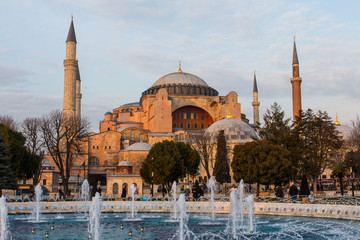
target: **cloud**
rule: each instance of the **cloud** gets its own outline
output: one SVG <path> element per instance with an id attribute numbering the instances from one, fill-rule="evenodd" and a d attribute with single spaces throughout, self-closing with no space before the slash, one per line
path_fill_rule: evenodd
<path id="1" fill-rule="evenodd" d="M 0 84 L 4 87 L 12 86 L 22 84 L 24 84 L 27 80 L 29 76 L 33 75 L 33 73 L 29 71 L 17 68 L 10 67 L 6 67 L 0 66 Z"/>

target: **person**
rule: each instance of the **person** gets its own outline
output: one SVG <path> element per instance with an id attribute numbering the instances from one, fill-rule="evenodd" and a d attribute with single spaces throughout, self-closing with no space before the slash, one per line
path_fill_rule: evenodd
<path id="1" fill-rule="evenodd" d="M 202 189 L 202 187 L 198 187 L 193 195 L 194 198 L 197 199 L 204 195 L 204 193 Z"/>
<path id="2" fill-rule="evenodd" d="M 101 197 L 101 192 L 102 190 L 100 186 L 99 186 L 97 190 L 97 191 Z"/>
<path id="3" fill-rule="evenodd" d="M 185 193 L 185 197 L 189 197 L 190 195 L 190 191 L 189 187 L 187 187 L 184 192 Z"/>
<path id="4" fill-rule="evenodd" d="M 123 186 L 122 191 L 121 198 L 125 199 L 126 197 L 126 186 Z"/>
<path id="5" fill-rule="evenodd" d="M 279 198 L 283 198 L 284 196 L 283 190 L 281 186 L 279 185 L 280 186 L 276 186 L 275 192 L 275 196 Z"/>
<path id="6" fill-rule="evenodd" d="M 237 190 L 235 184 L 233 184 L 231 190 L 230 188 L 229 193 L 234 192 L 236 193 Z"/>
<path id="7" fill-rule="evenodd" d="M 289 194 L 292 198 L 294 201 L 295 201 L 299 192 L 298 187 L 297 189 L 297 185 L 296 187 L 294 183 L 293 183 L 290 188 L 289 190 Z"/>

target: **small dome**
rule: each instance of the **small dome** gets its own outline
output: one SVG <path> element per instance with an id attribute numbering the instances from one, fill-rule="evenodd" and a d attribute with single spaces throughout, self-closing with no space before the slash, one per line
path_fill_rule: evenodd
<path id="1" fill-rule="evenodd" d="M 206 130 L 205 134 L 206 134 L 210 135 L 213 140 L 218 136 L 220 130 L 224 130 L 224 132 L 226 140 L 231 141 L 240 141 L 242 142 L 253 141 L 253 137 L 257 138 L 258 137 L 253 128 L 248 124 L 240 120 L 232 118 L 225 118 L 214 123 Z"/>
<path id="2" fill-rule="evenodd" d="M 42 160 L 42 167 L 53 167 L 53 165 L 51 165 L 49 161 L 45 160 Z"/>
<path id="3" fill-rule="evenodd" d="M 139 143 L 135 143 L 131 145 L 127 148 L 126 147 L 125 151 L 150 151 L 150 150 L 152 147 L 153 146 L 149 144 L 144 142 L 137 142 Z"/>
<path id="4" fill-rule="evenodd" d="M 174 72 L 176 73 L 171 73 L 164 76 L 157 80 L 152 86 L 153 87 L 161 85 L 170 84 L 184 84 L 197 85 L 204 86 L 208 87 L 208 84 L 202 79 L 195 75 L 189 73 L 179 72 Z"/>
<path id="5" fill-rule="evenodd" d="M 111 115 L 113 114 L 109 111 L 104 114 L 106 115 Z"/>
<path id="6" fill-rule="evenodd" d="M 127 166 L 132 166 L 128 161 L 124 160 L 122 161 L 117 165 L 120 166 L 124 166 L 129 167 Z"/>

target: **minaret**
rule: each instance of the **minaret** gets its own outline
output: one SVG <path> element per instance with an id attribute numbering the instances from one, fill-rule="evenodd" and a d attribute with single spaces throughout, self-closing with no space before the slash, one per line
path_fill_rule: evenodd
<path id="1" fill-rule="evenodd" d="M 253 100 L 252 104 L 253 108 L 254 124 L 256 124 L 256 126 L 259 122 L 259 110 L 260 102 L 258 100 L 258 91 L 256 79 L 256 73 L 254 70 L 254 74 L 253 91 Z"/>
<path id="2" fill-rule="evenodd" d="M 76 77 L 78 69 L 78 62 L 76 59 L 76 43 L 77 45 L 76 39 L 73 21 L 72 19 L 71 23 L 66 42 L 66 57 L 64 61 L 64 95 L 63 110 L 63 114 L 69 116 L 75 116 L 76 102 Z M 79 87 L 80 89 L 80 84 Z"/>
<path id="3" fill-rule="evenodd" d="M 293 76 L 290 80 L 291 80 L 292 88 L 293 111 L 293 121 L 297 120 L 296 119 L 296 116 L 298 116 L 301 109 L 301 85 L 302 79 L 300 78 L 299 69 L 299 65 L 296 47 L 295 41 L 295 37 L 294 36 L 293 56 L 292 70 Z"/>
<path id="4" fill-rule="evenodd" d="M 81 91 L 81 80 L 79 71 L 79 67 L 77 67 L 76 76 L 76 94 L 75 111 L 75 115 L 77 119 L 80 119 L 81 115 L 81 100 L 82 96 Z"/>

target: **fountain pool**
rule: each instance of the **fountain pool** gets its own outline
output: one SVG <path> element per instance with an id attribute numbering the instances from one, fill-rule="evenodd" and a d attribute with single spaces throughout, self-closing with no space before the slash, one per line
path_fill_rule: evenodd
<path id="1" fill-rule="evenodd" d="M 297 217 L 261 216 L 257 215 L 255 219 L 256 231 L 252 234 L 245 231 L 241 231 L 236 234 L 237 239 L 348 239 L 360 239 L 360 222 L 356 221 L 325 219 Z M 179 239 L 179 222 L 171 221 L 167 221 L 170 217 L 170 213 L 138 213 L 138 217 L 142 220 L 134 222 L 124 220 L 128 217 L 126 213 L 103 213 L 100 218 L 101 230 L 101 239 L 130 239 L 134 240 L 143 239 Z M 41 223 L 34 223 L 30 221 L 31 215 L 9 215 L 9 229 L 12 234 L 12 239 L 21 240 L 29 240 L 45 239 L 45 233 L 49 232 L 49 239 L 55 239 L 59 240 L 64 239 L 88 239 L 88 221 L 84 219 L 82 214 L 61 214 L 61 218 L 56 214 L 43 214 Z M 216 224 L 210 226 L 202 223 L 211 221 L 212 217 L 211 214 L 188 214 L 187 226 L 191 234 L 191 239 L 232 239 L 232 232 L 225 232 L 229 219 L 228 215 L 220 214 L 216 214 L 215 218 Z M 132 231 L 132 236 L 129 236 L 129 231 Z M 123 223 L 124 229 L 119 228 Z M 30 233 L 34 228 L 35 234 Z M 51 226 L 54 226 L 54 230 L 51 230 Z M 143 226 L 144 232 L 140 231 Z"/>

